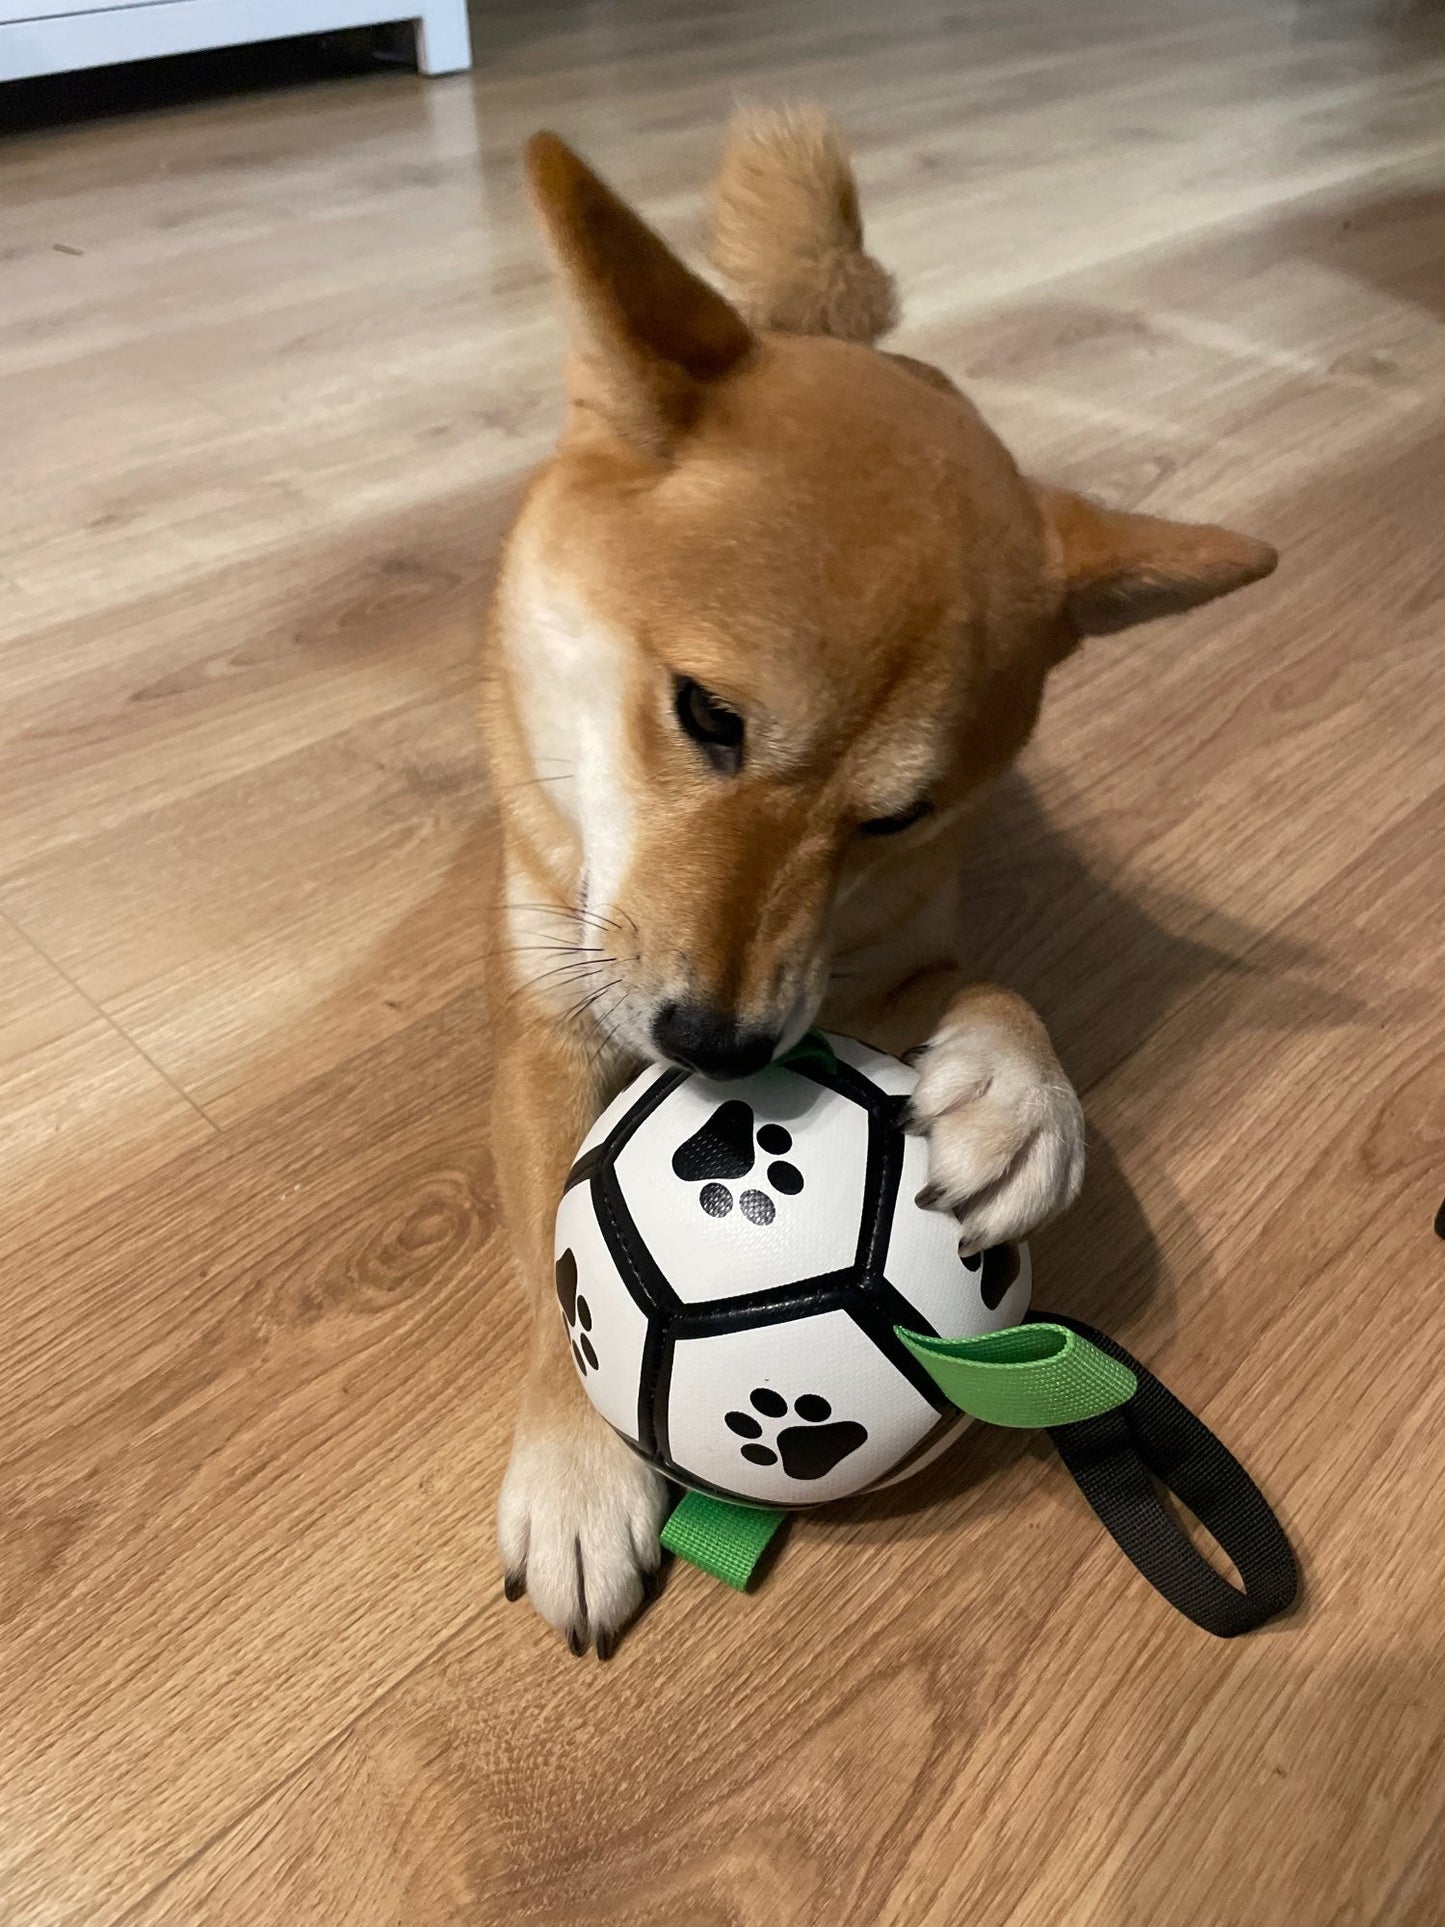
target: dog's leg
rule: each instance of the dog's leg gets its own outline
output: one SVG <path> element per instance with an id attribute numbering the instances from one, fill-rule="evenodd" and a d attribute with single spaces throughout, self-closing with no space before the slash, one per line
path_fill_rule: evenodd
<path id="1" fill-rule="evenodd" d="M 503 1207 L 531 1321 L 530 1360 L 510 1460 L 499 1500 L 498 1531 L 507 1593 L 515 1599 L 524 1587 L 537 1611 L 561 1632 L 576 1655 L 592 1641 L 603 1658 L 643 1599 L 644 1576 L 657 1566 L 667 1491 L 662 1478 L 631 1452 L 592 1408 L 574 1370 L 554 1284 L 553 1221 L 571 1157 L 611 1092 L 583 1041 L 539 1012 L 526 1012 L 501 1055 L 497 1075 L 494 1141 Z"/>
<path id="2" fill-rule="evenodd" d="M 869 1041 L 901 1053 L 916 1051 L 920 1078 L 910 1107 L 914 1127 L 928 1135 L 931 1168 L 926 1200 L 952 1212 L 960 1224 L 960 1248 L 967 1253 L 1022 1237 L 1067 1207 L 1078 1193 L 1084 1169 L 1084 1124 L 1080 1103 L 1059 1063 L 1042 1022 L 1019 996 L 993 985 L 966 985 L 952 968 L 921 972 L 886 1003 L 881 1020 L 864 1031 Z"/>

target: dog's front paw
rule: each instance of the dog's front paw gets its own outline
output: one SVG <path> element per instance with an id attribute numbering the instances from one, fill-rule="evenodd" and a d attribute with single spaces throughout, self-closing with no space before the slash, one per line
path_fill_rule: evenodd
<path id="1" fill-rule="evenodd" d="M 926 1134 L 929 1142 L 929 1182 L 919 1194 L 919 1203 L 953 1212 L 960 1225 L 960 1250 L 967 1253 L 1018 1240 L 1069 1205 L 1078 1193 L 1084 1169 L 1084 1123 L 1080 1104 L 1035 1018 L 1028 1025 L 982 1017 L 945 1030 L 921 1054 L 919 1080 L 910 1104 L 910 1128 Z"/>
<path id="2" fill-rule="evenodd" d="M 575 1423 L 559 1419 L 553 1428 L 519 1429 L 499 1499 L 498 1536 L 508 1597 L 517 1598 L 524 1589 L 538 1612 L 564 1635 L 571 1651 L 580 1656 L 592 1641 L 600 1658 L 609 1657 L 618 1634 L 642 1604 L 647 1581 L 660 1560 L 659 1534 L 668 1507 L 665 1482 L 589 1411 Z"/>

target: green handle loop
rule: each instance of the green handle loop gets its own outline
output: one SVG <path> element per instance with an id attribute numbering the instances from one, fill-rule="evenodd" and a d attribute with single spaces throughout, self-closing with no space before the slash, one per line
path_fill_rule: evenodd
<path id="1" fill-rule="evenodd" d="M 816 1029 L 806 1033 L 798 1043 L 778 1060 L 779 1064 L 805 1072 L 811 1066 L 829 1075 L 837 1070 L 838 1059 L 826 1036 Z"/>
<path id="2" fill-rule="evenodd" d="M 1065 1325 L 1032 1322 L 967 1339 L 947 1340 L 895 1328 L 896 1336 L 933 1378 L 950 1402 L 979 1421 L 1013 1428 L 1043 1429 L 1096 1417 L 1125 1403 L 1138 1389 L 1134 1373 Z"/>
<path id="3" fill-rule="evenodd" d="M 739 1591 L 746 1589 L 766 1548 L 787 1516 L 781 1510 L 744 1504 L 689 1490 L 685 1492 L 661 1531 L 661 1544 L 668 1550 Z"/>

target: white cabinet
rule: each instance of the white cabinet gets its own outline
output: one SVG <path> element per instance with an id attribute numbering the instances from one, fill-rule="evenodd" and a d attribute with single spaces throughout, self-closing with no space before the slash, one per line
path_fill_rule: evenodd
<path id="1" fill-rule="evenodd" d="M 326 0 L 0 0 L 0 82 L 163 55 L 401 20 L 415 23 L 418 67 L 425 73 L 448 73 L 471 65 L 466 0 Z M 0 97 L 0 129 L 4 123 L 4 102 Z"/>

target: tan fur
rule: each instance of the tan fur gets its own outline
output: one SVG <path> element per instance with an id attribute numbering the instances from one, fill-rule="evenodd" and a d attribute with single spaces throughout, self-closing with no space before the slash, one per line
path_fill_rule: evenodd
<path id="1" fill-rule="evenodd" d="M 557 456 L 536 481 L 508 545 L 491 624 L 486 730 L 504 816 L 505 880 L 497 914 L 516 948 L 499 996 L 498 1166 L 516 1257 L 536 1311 L 534 1359 L 499 1518 L 504 1561 L 568 1639 L 606 1647 L 641 1595 L 641 1574 L 655 1559 L 661 1482 L 607 1435 L 576 1384 L 551 1291 L 550 1218 L 573 1148 L 609 1094 L 649 1054 L 668 1006 L 701 1004 L 784 1046 L 815 1015 L 893 1050 L 928 1042 L 915 1109 L 930 1138 L 931 1180 L 973 1248 L 1017 1236 L 1071 1200 L 1083 1170 L 1080 1110 L 1039 1021 L 1011 992 L 967 983 L 954 953 L 959 847 L 977 797 L 1029 737 L 1049 670 L 1086 636 L 1205 600 L 1268 572 L 1274 552 L 1232 532 L 1117 514 L 1029 480 L 946 375 L 867 345 L 892 318 L 891 285 L 863 254 L 853 179 L 836 133 L 816 113 L 745 122 L 730 142 L 720 193 L 719 260 L 744 290 L 746 318 L 697 276 L 554 136 L 538 136 L 529 153 L 533 196 L 556 258 L 571 321 L 568 421 Z M 697 681 L 746 719 L 746 754 L 736 774 L 720 773 L 678 725 L 675 678 Z M 858 827 L 926 799 L 933 814 L 898 838 L 864 839 Z"/>
<path id="2" fill-rule="evenodd" d="M 865 250 L 857 189 L 847 152 L 832 120 L 816 106 L 800 106 L 787 111 L 744 111 L 734 118 L 714 191 L 715 230 L 711 252 L 714 263 L 736 291 L 742 313 L 758 328 L 795 334 L 823 335 L 872 345 L 898 322 L 898 300 L 893 278 Z"/>

